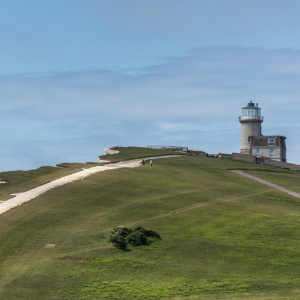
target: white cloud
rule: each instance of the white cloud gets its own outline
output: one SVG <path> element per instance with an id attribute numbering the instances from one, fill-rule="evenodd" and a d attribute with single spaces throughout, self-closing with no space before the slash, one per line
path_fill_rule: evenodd
<path id="1" fill-rule="evenodd" d="M 0 78 L 0 98 L 4 99 L 0 113 L 0 117 L 4 126 L 0 129 L 3 146 L 15 148 L 17 143 L 37 145 L 38 153 L 24 151 L 22 159 L 16 152 L 16 157 L 24 162 L 25 154 L 34 166 L 44 160 L 46 165 L 53 152 L 65 159 L 77 157 L 80 161 L 88 153 L 94 152 L 95 161 L 104 148 L 118 144 L 123 146 L 130 145 L 146 146 L 150 144 L 180 144 L 195 148 L 201 148 L 208 152 L 239 152 L 240 126 L 237 118 L 250 99 L 259 104 L 265 117 L 263 125 L 263 134 L 282 134 L 287 136 L 288 159 L 300 163 L 297 154 L 300 148 L 299 142 L 294 140 L 299 121 L 298 113 L 300 109 L 299 76 L 294 67 L 300 63 L 300 51 L 283 50 L 271 51 L 254 48 L 232 48 L 214 47 L 195 50 L 185 57 L 175 57 L 165 58 L 165 63 L 146 69 L 139 75 L 109 71 L 95 71 L 60 73 L 48 75 L 10 76 Z M 78 151 L 74 155 L 74 144 L 81 145 Z M 0 160 L 4 167 L 5 152 Z M 279 73 L 280 68 L 284 69 L 283 73 Z"/>
<path id="2" fill-rule="evenodd" d="M 187 123 L 178 123 L 162 122 L 158 122 L 157 125 L 163 130 L 176 130 L 181 129 L 187 126 Z"/>

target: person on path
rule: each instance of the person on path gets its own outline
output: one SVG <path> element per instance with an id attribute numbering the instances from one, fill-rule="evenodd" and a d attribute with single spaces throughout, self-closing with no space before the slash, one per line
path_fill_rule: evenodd
<path id="1" fill-rule="evenodd" d="M 143 167 L 145 164 L 145 160 L 143 158 L 142 163 Z"/>
<path id="2" fill-rule="evenodd" d="M 150 166 L 152 169 L 152 160 L 150 160 Z"/>

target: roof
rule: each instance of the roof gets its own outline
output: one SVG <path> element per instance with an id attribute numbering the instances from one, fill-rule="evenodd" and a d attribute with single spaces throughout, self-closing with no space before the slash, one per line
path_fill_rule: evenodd
<path id="1" fill-rule="evenodd" d="M 255 103 L 254 103 L 251 101 L 250 101 L 247 106 L 242 108 L 242 109 L 253 108 L 258 108 L 258 104 L 257 102 L 255 107 Z"/>
<path id="2" fill-rule="evenodd" d="M 250 136 L 250 137 L 262 139 L 265 138 L 265 139 L 268 138 L 281 138 L 286 139 L 286 137 L 285 136 L 277 135 L 270 135 L 266 136 Z"/>

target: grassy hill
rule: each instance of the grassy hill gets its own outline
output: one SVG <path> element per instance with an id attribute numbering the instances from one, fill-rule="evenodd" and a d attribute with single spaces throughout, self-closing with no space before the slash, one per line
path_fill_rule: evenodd
<path id="1" fill-rule="evenodd" d="M 186 157 L 155 160 L 151 170 L 148 164 L 140 168 L 112 170 L 92 175 L 83 180 L 54 189 L 31 201 L 0 216 L 0 299 L 239 299 L 300 299 L 299 277 L 300 263 L 300 200 L 228 171 L 228 169 L 243 169 L 252 174 L 299 192 L 300 173 L 266 166 L 260 166 L 230 160 L 186 156 Z M 131 227 L 141 226 L 158 232 L 163 239 L 146 246 L 135 247 L 129 246 L 127 251 L 117 250 L 109 242 L 110 230 L 120 225 Z M 55 176 L 61 176 L 61 170 L 57 168 L 52 175 L 35 175 L 30 180 L 32 186 Z M 139 149 L 138 153 L 127 152 L 125 159 L 143 156 L 143 149 Z M 15 182 L 15 188 L 20 186 L 21 180 Z"/>

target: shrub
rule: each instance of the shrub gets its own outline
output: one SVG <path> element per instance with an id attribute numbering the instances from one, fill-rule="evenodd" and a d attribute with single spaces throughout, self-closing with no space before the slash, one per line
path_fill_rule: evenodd
<path id="1" fill-rule="evenodd" d="M 146 234 L 146 229 L 142 228 L 144 227 L 139 226 L 135 228 L 134 228 L 133 232 L 138 231 L 136 232 L 141 232 L 145 234 Z"/>
<path id="2" fill-rule="evenodd" d="M 147 230 L 140 226 L 137 227 L 133 229 L 133 230 L 123 226 L 121 226 L 114 228 L 111 232 L 110 241 L 116 248 L 124 250 L 127 246 L 129 244 L 136 246 L 146 245 L 147 243 L 151 243 L 153 238 L 161 239 L 160 235 L 154 231 L 152 230 Z M 148 237 L 152 240 L 149 242 L 147 238 Z"/>
<path id="3" fill-rule="evenodd" d="M 135 231 L 128 235 L 127 237 L 127 241 L 134 246 L 138 246 L 147 244 L 147 238 L 145 234 L 143 232 L 139 231 Z"/>
<path id="4" fill-rule="evenodd" d="M 121 236 L 125 238 L 132 232 L 132 230 L 127 228 L 128 227 L 120 226 L 115 228 L 114 228 L 111 233 L 114 234 L 120 235 Z"/>
<path id="5" fill-rule="evenodd" d="M 110 237 L 110 240 L 115 247 L 119 249 L 123 249 L 122 250 L 126 249 L 127 245 L 127 241 L 126 238 L 120 235 L 116 234 L 112 234 Z"/>
<path id="6" fill-rule="evenodd" d="M 145 235 L 148 237 L 153 237 L 159 239 L 161 239 L 160 235 L 156 232 L 152 230 L 146 230 Z"/>

